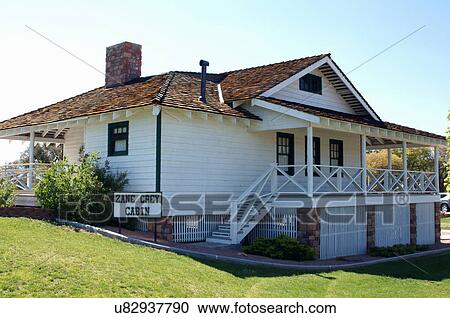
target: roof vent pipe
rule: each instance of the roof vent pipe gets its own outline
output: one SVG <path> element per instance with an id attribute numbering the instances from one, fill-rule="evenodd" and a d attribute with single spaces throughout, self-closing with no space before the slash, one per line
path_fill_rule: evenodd
<path id="1" fill-rule="evenodd" d="M 204 60 L 200 60 L 199 64 L 202 68 L 201 73 L 201 84 L 200 101 L 205 102 L 206 102 L 206 75 L 207 67 L 209 66 L 209 62 Z"/>

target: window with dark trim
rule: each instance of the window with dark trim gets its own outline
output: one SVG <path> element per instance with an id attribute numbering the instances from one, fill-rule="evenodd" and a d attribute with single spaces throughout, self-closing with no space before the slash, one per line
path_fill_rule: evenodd
<path id="1" fill-rule="evenodd" d="M 299 89 L 303 91 L 305 91 L 316 94 L 322 94 L 322 77 L 311 74 L 307 74 L 305 75 L 299 79 Z"/>
<path id="2" fill-rule="evenodd" d="M 330 166 L 343 166 L 343 141 L 341 140 L 330 139 Z"/>
<path id="3" fill-rule="evenodd" d="M 320 147 L 320 138 L 318 137 L 313 137 L 313 164 L 315 165 L 319 165 L 321 164 Z M 305 164 L 307 164 L 307 136 L 305 136 Z M 314 172 L 314 176 L 318 176 L 318 172 Z M 305 175 L 307 175 L 306 169 L 305 171 Z"/>
<path id="4" fill-rule="evenodd" d="M 129 128 L 129 121 L 126 122 L 112 123 L 108 125 L 108 156 L 123 156 L 128 155 L 128 150 Z"/>
<path id="5" fill-rule="evenodd" d="M 292 134 L 277 132 L 277 165 L 294 165 L 294 135 Z M 294 167 L 286 167 L 281 169 L 289 175 L 293 175 L 295 170 Z M 278 174 L 282 174 L 280 171 Z"/>

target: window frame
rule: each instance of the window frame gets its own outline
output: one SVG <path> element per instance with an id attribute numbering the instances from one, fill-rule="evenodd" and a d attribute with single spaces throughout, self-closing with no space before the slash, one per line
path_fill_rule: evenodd
<path id="1" fill-rule="evenodd" d="M 332 164 L 332 160 L 337 160 L 338 162 L 337 166 L 339 167 L 342 167 L 344 162 L 344 155 L 343 140 L 334 139 L 330 139 L 329 142 L 329 156 L 330 166 L 336 166 Z M 337 145 L 337 151 L 338 157 L 333 157 L 332 155 L 335 151 L 331 147 L 335 145 Z"/>
<path id="2" fill-rule="evenodd" d="M 294 134 L 279 132 L 277 132 L 276 137 L 276 155 L 277 165 L 279 165 L 279 155 L 283 155 L 288 157 L 288 164 L 286 165 L 295 165 L 295 153 L 294 142 L 295 144 Z M 281 138 L 286 138 L 288 141 L 288 154 L 284 154 L 280 153 L 279 148 L 281 146 L 279 142 L 280 137 Z M 295 167 L 289 167 L 285 173 L 291 176 L 294 175 L 295 169 Z M 279 171 L 277 171 L 278 176 L 283 174 Z"/>
<path id="3" fill-rule="evenodd" d="M 309 73 L 300 78 L 299 81 L 299 90 L 315 94 L 322 95 L 322 78 L 323 77 Z"/>
<path id="4" fill-rule="evenodd" d="M 126 156 L 128 155 L 129 145 L 129 123 L 128 121 L 124 121 L 122 122 L 112 123 L 108 124 L 108 157 L 121 156 Z M 115 148 L 115 142 L 119 140 L 123 140 L 124 138 L 126 142 L 126 149 L 123 151 L 115 151 L 114 146 Z M 126 133 L 114 134 L 114 129 L 116 129 L 117 128 L 126 128 Z"/>

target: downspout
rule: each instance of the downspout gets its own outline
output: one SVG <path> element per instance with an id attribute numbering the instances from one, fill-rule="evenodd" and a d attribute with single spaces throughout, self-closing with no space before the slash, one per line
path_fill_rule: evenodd
<path id="1" fill-rule="evenodd" d="M 162 114 L 162 110 L 160 107 L 158 115 L 156 117 L 156 153 L 155 162 L 156 166 L 155 168 L 156 172 L 155 179 L 155 192 L 161 192 L 161 138 Z"/>

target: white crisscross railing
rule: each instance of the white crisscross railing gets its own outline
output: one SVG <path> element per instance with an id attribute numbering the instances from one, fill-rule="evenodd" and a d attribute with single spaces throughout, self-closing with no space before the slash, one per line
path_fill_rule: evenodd
<path id="1" fill-rule="evenodd" d="M 408 192 L 438 192 L 436 188 L 436 179 L 437 175 L 433 172 L 407 171 L 407 178 Z"/>
<path id="2" fill-rule="evenodd" d="M 357 167 L 347 167 L 323 165 L 314 165 L 313 169 L 314 173 L 313 178 L 313 193 L 336 193 L 359 192 L 363 192 L 363 185 L 362 181 L 363 175 L 363 168 Z"/>
<path id="3" fill-rule="evenodd" d="M 3 178 L 9 180 L 17 186 L 17 190 L 31 190 L 37 183 L 41 178 L 44 173 L 48 170 L 51 164 L 41 163 L 35 163 L 31 164 L 27 163 L 22 163 L 18 164 L 9 164 L 0 166 L 0 178 Z"/>

